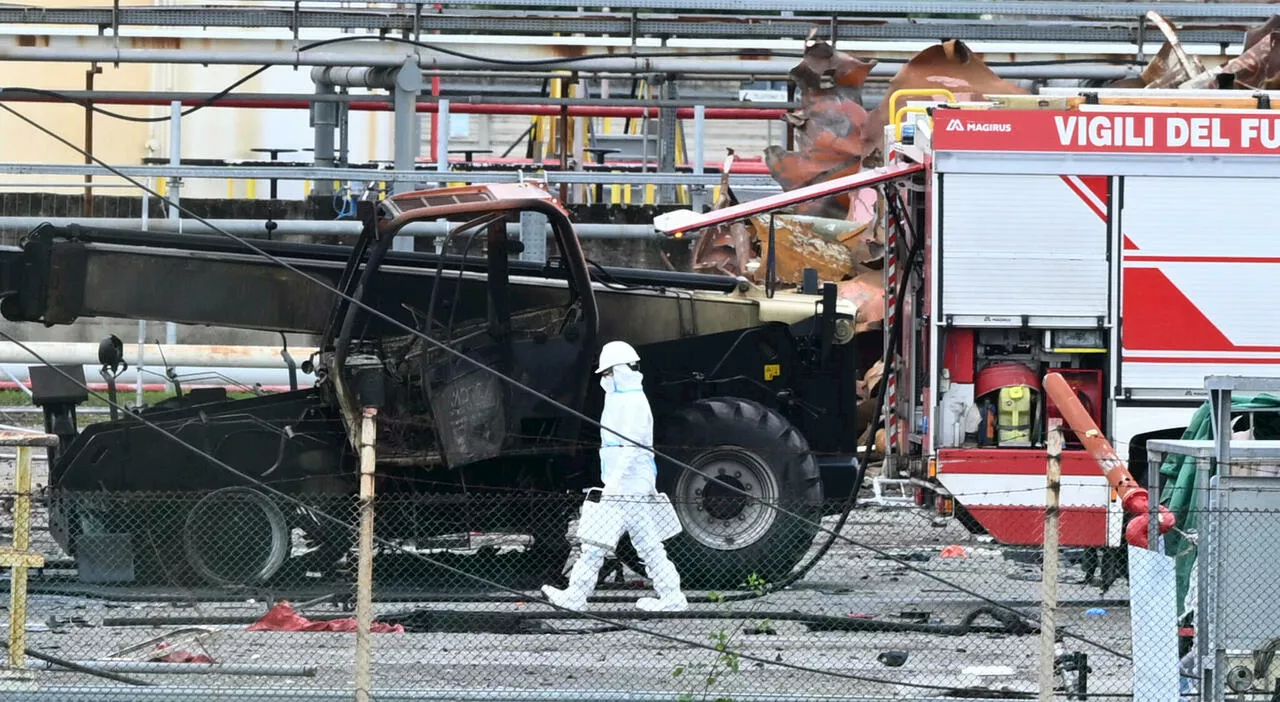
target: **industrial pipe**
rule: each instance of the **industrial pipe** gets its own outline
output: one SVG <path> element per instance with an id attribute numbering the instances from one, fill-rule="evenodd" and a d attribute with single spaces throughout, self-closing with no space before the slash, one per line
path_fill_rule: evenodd
<path id="1" fill-rule="evenodd" d="M 243 346 L 179 344 L 159 346 L 166 366 L 182 366 L 236 368 L 266 368 L 283 367 L 280 348 L 272 346 Z M 38 355 L 50 364 L 70 364 L 93 365 L 98 363 L 98 344 L 71 342 L 23 342 L 31 349 L 29 353 L 13 342 L 0 342 L 0 364 L 41 363 L 32 354 Z M 123 359 L 137 358 L 139 350 L 137 344 L 124 344 Z M 315 352 L 316 348 L 294 348 L 291 352 L 304 358 Z"/>
<path id="2" fill-rule="evenodd" d="M 243 391 L 257 387 L 273 392 L 290 390 L 289 370 L 279 362 L 276 366 L 257 368 L 205 366 L 164 366 L 156 362 L 152 353 L 148 365 L 140 374 L 132 364 L 115 379 L 118 392 L 136 391 L 141 383 L 143 391 L 160 391 L 173 389 L 165 371 L 171 367 L 182 382 L 184 388 L 201 387 L 205 388 L 222 387 L 232 391 Z M 29 367 L 40 366 L 38 362 L 0 364 L 11 378 L 0 382 L 0 389 L 11 390 L 31 387 Z M 81 364 L 89 389 L 101 393 L 107 390 L 107 383 L 94 382 L 99 376 L 100 363 Z M 314 383 L 314 375 L 298 371 L 298 387 L 306 387 Z"/>
<path id="3" fill-rule="evenodd" d="M 206 219 L 213 227 L 193 219 L 175 220 L 151 220 L 146 224 L 149 232 L 193 234 L 218 234 L 218 230 L 239 236 L 259 236 L 267 234 L 264 220 L 238 219 Z M 361 229 L 360 222 L 351 220 L 271 220 L 276 226 L 271 232 L 271 236 L 359 236 Z M 45 223 L 57 226 L 79 225 L 112 229 L 141 230 L 141 220 L 126 218 L 82 218 L 6 217 L 0 216 L 0 228 L 31 230 Z M 661 239 L 666 238 L 650 225 L 638 225 L 599 223 L 578 223 L 573 226 L 580 239 L 625 240 Z M 441 237 L 458 224 L 454 222 L 432 221 L 411 223 L 399 231 L 401 235 L 420 237 Z M 508 235 L 519 235 L 521 228 L 520 223 L 506 223 Z M 549 235 L 551 231 L 548 224 L 544 229 Z"/>
<path id="4" fill-rule="evenodd" d="M 518 104 L 450 102 L 450 113 L 529 116 L 562 116 L 562 107 L 554 104 Z M 570 117 L 657 118 L 661 107 L 587 104 L 583 105 L 569 104 L 567 110 Z M 717 120 L 756 120 L 779 119 L 788 112 L 784 108 L 738 107 L 706 107 L 705 118 Z M 303 98 L 274 100 L 221 98 L 210 103 L 210 107 L 274 109 L 310 109 L 311 101 Z M 175 101 L 163 98 L 109 96 L 91 98 L 94 105 L 134 105 L 139 106 L 168 105 Z M 65 104 L 69 101 L 50 95 L 13 91 L 0 93 L 1 101 Z M 379 100 L 353 100 L 346 103 L 351 111 L 394 111 L 393 103 Z M 439 103 L 432 101 L 418 101 L 415 110 L 420 113 L 434 113 L 439 111 Z M 695 107 L 676 108 L 677 118 L 693 119 Z M 209 103 L 208 99 L 189 98 L 176 101 L 187 107 Z"/>
<path id="5" fill-rule="evenodd" d="M 0 60 L 18 61 L 228 65 L 270 65 L 346 67 L 400 67 L 407 57 L 414 57 L 423 69 L 465 69 L 494 70 L 498 64 L 480 59 L 439 54 L 428 49 L 374 41 L 330 45 L 307 51 L 294 50 L 292 41 L 263 39 L 188 39 L 172 37 L 25 35 L 0 37 Z M 500 67 L 512 73 L 562 70 L 584 72 L 744 75 L 787 78 L 796 60 L 767 58 L 713 59 L 695 57 L 662 58 L 628 57 L 603 55 L 586 59 L 530 63 L 503 63 Z M 1137 75 L 1135 67 L 1108 65 L 999 66 L 995 72 L 1003 78 L 1050 79 L 1059 78 L 1118 79 Z M 870 71 L 872 77 L 893 77 L 901 67 L 897 64 L 878 63 Z M 351 77 L 353 83 L 375 78 L 358 72 Z M 339 71 L 328 78 L 341 79 L 347 78 Z M 154 48 L 161 44 L 173 48 Z"/>
<path id="6" fill-rule="evenodd" d="M 678 108 L 682 107 L 780 109 L 798 109 L 802 104 L 797 101 L 749 101 L 724 97 L 723 93 L 685 93 L 673 98 L 621 98 L 608 96 L 563 98 L 544 97 L 533 84 L 519 94 L 513 86 L 503 86 L 500 93 L 485 92 L 493 87 L 474 83 L 452 83 L 438 97 L 424 93 L 418 96 L 418 101 L 433 102 L 441 99 L 488 104 L 590 105 L 621 107 Z M 71 101 L 109 104 L 118 99 L 152 101 L 166 105 L 176 101 L 188 106 L 235 99 L 245 106 L 255 103 L 303 100 L 315 104 L 345 104 L 365 102 L 393 103 L 393 96 L 373 93 L 297 92 L 236 92 L 229 95 L 208 91 L 104 90 L 54 90 L 60 98 Z M 27 95 L 33 100 L 43 101 L 49 98 L 40 88 L 14 88 L 0 92 L 0 100 L 23 101 Z M 564 77 L 562 72 L 547 74 L 551 77 Z M 870 109 L 875 106 L 863 104 Z"/>
<path id="7" fill-rule="evenodd" d="M 1064 377 L 1057 372 L 1049 372 L 1043 382 L 1044 392 L 1052 400 L 1065 421 L 1098 464 L 1107 480 L 1121 502 L 1123 511 L 1134 518 L 1125 526 L 1126 541 L 1133 546 L 1148 548 L 1149 500 L 1148 491 L 1136 482 Z M 1165 506 L 1160 506 L 1158 522 L 1160 535 L 1168 532 L 1175 524 L 1175 517 Z"/>

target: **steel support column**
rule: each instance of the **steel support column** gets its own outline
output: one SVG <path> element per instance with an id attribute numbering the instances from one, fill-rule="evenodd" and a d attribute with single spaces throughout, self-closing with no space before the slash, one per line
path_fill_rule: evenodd
<path id="1" fill-rule="evenodd" d="M 658 170 L 662 172 L 674 172 L 676 163 L 676 151 L 678 126 L 677 121 L 677 109 L 664 107 L 659 109 L 659 139 Z M 664 185 L 659 188 L 657 203 L 662 204 L 672 204 L 677 202 L 677 188 L 673 185 Z M 660 88 L 660 95 L 663 100 L 669 100 L 674 98 L 674 82 L 670 80 L 668 76 L 663 76 L 663 81 Z"/>

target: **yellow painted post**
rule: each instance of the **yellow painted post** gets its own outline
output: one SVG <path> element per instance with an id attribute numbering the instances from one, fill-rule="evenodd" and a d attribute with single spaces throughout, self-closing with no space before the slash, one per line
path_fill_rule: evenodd
<path id="1" fill-rule="evenodd" d="M 257 181 L 254 179 L 250 179 L 246 181 L 246 199 L 256 199 L 256 185 Z"/>
<path id="2" fill-rule="evenodd" d="M 27 591 L 27 572 L 29 568 L 43 566 L 44 560 L 40 554 L 30 552 L 31 477 L 30 472 L 32 447 L 56 447 L 57 436 L 31 432 L 3 431 L 0 435 L 0 446 L 17 446 L 17 460 L 15 472 L 13 515 L 14 526 L 11 547 L 0 549 L 0 567 L 11 568 L 7 663 L 9 674 L 25 674 L 25 638 Z"/>
<path id="3" fill-rule="evenodd" d="M 677 127 L 675 131 L 675 160 L 676 164 L 686 163 L 685 145 L 680 121 L 677 119 Z M 684 205 L 690 204 L 690 198 L 687 185 L 677 185 L 677 199 L 679 204 Z"/>
<path id="4" fill-rule="evenodd" d="M 656 199 L 656 186 L 652 184 L 646 184 L 645 186 L 644 205 L 653 205 Z"/>
<path id="5" fill-rule="evenodd" d="M 309 197 L 312 189 L 312 182 L 309 180 L 303 180 L 303 190 L 304 198 Z"/>
<path id="6" fill-rule="evenodd" d="M 226 183 L 227 189 L 227 199 L 234 199 L 234 179 L 227 179 Z"/>
<path id="7" fill-rule="evenodd" d="M 167 193 L 167 179 L 164 177 L 158 177 L 156 181 L 156 191 L 159 197 L 165 198 Z"/>

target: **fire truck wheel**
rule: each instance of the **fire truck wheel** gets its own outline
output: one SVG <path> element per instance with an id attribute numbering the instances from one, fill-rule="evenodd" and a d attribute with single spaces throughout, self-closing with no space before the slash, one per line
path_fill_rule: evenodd
<path id="1" fill-rule="evenodd" d="M 667 551 L 681 575 L 683 588 L 743 588 L 753 577 L 770 583 L 788 575 L 812 544 L 821 515 L 823 492 L 818 465 L 804 437 L 780 414 L 756 402 L 735 398 L 715 398 L 698 401 L 659 421 L 658 449 L 698 470 L 688 471 L 659 458 L 658 489 L 668 495 L 681 521 L 682 532 L 666 541 Z M 778 508 L 800 515 L 803 519 L 779 512 Z"/>

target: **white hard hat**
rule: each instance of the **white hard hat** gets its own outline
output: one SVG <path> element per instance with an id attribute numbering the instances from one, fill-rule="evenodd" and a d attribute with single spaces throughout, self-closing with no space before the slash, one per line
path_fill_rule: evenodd
<path id="1" fill-rule="evenodd" d="M 600 354 L 598 367 L 595 372 L 600 373 L 617 365 L 634 363 L 640 360 L 638 354 L 631 345 L 623 341 L 611 341 L 604 345 Z"/>

